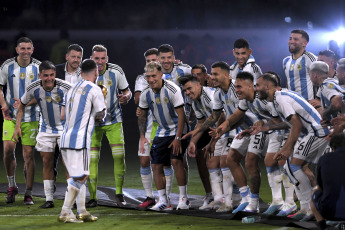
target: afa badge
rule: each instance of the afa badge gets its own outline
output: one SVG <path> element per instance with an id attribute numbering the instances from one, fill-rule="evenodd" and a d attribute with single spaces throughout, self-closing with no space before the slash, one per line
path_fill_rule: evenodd
<path id="1" fill-rule="evenodd" d="M 170 100 L 166 97 L 164 97 L 163 100 L 166 105 L 169 101 Z"/>
<path id="2" fill-rule="evenodd" d="M 29 78 L 30 80 L 34 80 L 35 76 L 31 71 L 29 74 Z"/>
<path id="3" fill-rule="evenodd" d="M 336 86 L 332 83 L 328 83 L 327 86 L 329 89 L 332 89 Z"/>
<path id="4" fill-rule="evenodd" d="M 59 103 L 61 100 L 61 98 L 58 94 L 55 98 L 55 101 Z"/>
<path id="5" fill-rule="evenodd" d="M 293 71 L 294 67 L 294 64 L 291 64 L 290 67 L 290 71 Z"/>
<path id="6" fill-rule="evenodd" d="M 161 102 L 160 98 L 156 98 L 156 102 L 157 104 L 161 104 Z"/>
<path id="7" fill-rule="evenodd" d="M 25 73 L 20 73 L 20 77 L 21 79 L 25 79 Z"/>
<path id="8" fill-rule="evenodd" d="M 49 103 L 51 103 L 52 99 L 51 96 L 46 96 L 46 101 Z"/>
<path id="9" fill-rule="evenodd" d="M 103 85 L 103 81 L 101 80 L 96 83 L 99 85 Z"/>
<path id="10" fill-rule="evenodd" d="M 112 80 L 108 80 L 107 83 L 107 85 L 112 86 L 113 84 Z"/>

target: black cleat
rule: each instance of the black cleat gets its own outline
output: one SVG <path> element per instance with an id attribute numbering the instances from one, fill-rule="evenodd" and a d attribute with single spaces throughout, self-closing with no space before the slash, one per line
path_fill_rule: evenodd
<path id="1" fill-rule="evenodd" d="M 52 201 L 47 201 L 42 205 L 38 207 L 44 209 L 49 208 L 54 208 L 54 202 Z"/>
<path id="2" fill-rule="evenodd" d="M 115 197 L 116 202 L 119 207 L 122 207 L 126 205 L 126 201 L 124 199 L 124 195 L 122 194 L 116 194 Z"/>
<path id="3" fill-rule="evenodd" d="M 86 207 L 89 208 L 97 207 L 98 205 L 97 200 L 96 199 L 92 199 L 90 200 L 86 203 Z"/>

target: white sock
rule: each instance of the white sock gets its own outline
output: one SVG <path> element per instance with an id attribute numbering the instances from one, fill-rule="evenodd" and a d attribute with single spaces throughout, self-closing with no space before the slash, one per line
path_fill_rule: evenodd
<path id="1" fill-rule="evenodd" d="M 232 176 L 231 172 L 229 168 L 222 168 L 221 170 L 222 172 L 223 178 L 223 182 L 224 200 L 226 205 L 231 206 L 232 204 L 232 195 L 233 191 Z"/>
<path id="2" fill-rule="evenodd" d="M 167 200 L 166 189 L 160 189 L 162 190 L 158 190 L 159 200 L 160 201 L 166 203 L 167 203 Z"/>
<path id="3" fill-rule="evenodd" d="M 76 187 L 70 184 L 68 184 L 67 189 L 67 193 L 66 191 L 64 203 L 62 209 L 65 210 L 71 210 L 74 203 L 78 194 L 79 194 L 80 190 Z"/>
<path id="4" fill-rule="evenodd" d="M 46 201 L 53 201 L 54 184 L 54 180 L 43 180 L 44 184 L 44 192 L 46 197 Z"/>
<path id="5" fill-rule="evenodd" d="M 284 174 L 282 174 L 283 184 L 285 191 L 285 201 L 286 203 L 290 203 L 290 204 L 294 203 L 294 195 L 293 197 L 294 191 L 294 185 L 291 183 L 289 177 Z"/>
<path id="6" fill-rule="evenodd" d="M 166 180 L 166 194 L 168 198 L 170 195 L 173 182 L 174 175 L 174 171 L 171 165 L 170 168 L 164 168 L 164 172 Z"/>
<path id="7" fill-rule="evenodd" d="M 86 211 L 85 203 L 86 197 L 86 186 L 87 185 L 83 184 L 80 189 L 80 191 L 76 199 L 77 211 L 79 213 L 85 213 Z"/>
<path id="8" fill-rule="evenodd" d="M 310 181 L 307 176 L 303 171 L 301 168 L 293 173 L 296 178 L 299 182 L 299 186 L 295 186 L 296 194 L 300 202 L 300 209 L 304 211 L 308 211 L 310 209 L 311 195 L 312 191 L 312 187 L 310 183 Z"/>
<path id="9" fill-rule="evenodd" d="M 223 196 L 222 179 L 222 175 L 219 168 L 215 168 L 217 169 L 211 169 L 209 170 L 210 180 L 212 191 L 214 199 L 214 201 L 221 201 Z"/>
<path id="10" fill-rule="evenodd" d="M 184 197 L 186 198 L 187 196 L 187 186 L 186 185 L 184 186 L 179 186 L 179 197 L 180 199 Z"/>
<path id="11" fill-rule="evenodd" d="M 15 177 L 16 176 L 7 176 L 9 184 L 9 187 L 15 187 L 16 186 Z"/>
<path id="12" fill-rule="evenodd" d="M 141 178 L 144 190 L 145 190 L 146 196 L 151 198 L 155 197 L 153 195 L 152 183 L 153 179 L 152 178 L 151 168 L 150 166 L 148 167 L 141 167 L 140 170 L 141 174 Z"/>
<path id="13" fill-rule="evenodd" d="M 278 202 L 282 202 L 283 200 L 281 185 L 282 179 L 282 175 L 280 171 L 281 170 L 275 170 L 270 173 L 267 174 L 269 184 L 271 188 L 272 196 L 272 200 Z"/>

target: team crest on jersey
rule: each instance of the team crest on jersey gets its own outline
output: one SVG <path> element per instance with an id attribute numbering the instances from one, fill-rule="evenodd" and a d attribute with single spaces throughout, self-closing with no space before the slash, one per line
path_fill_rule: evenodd
<path id="1" fill-rule="evenodd" d="M 58 94 L 55 98 L 56 103 L 57 102 L 60 102 L 61 100 L 61 98 Z"/>
<path id="2" fill-rule="evenodd" d="M 300 70 L 298 71 L 302 70 L 302 65 L 300 64 L 297 65 L 297 70 Z"/>
<path id="3" fill-rule="evenodd" d="M 161 104 L 161 102 L 160 98 L 156 98 L 156 102 L 157 104 Z"/>
<path id="4" fill-rule="evenodd" d="M 163 98 L 164 103 L 166 103 L 166 105 L 169 101 L 170 100 L 166 97 Z"/>
<path id="5" fill-rule="evenodd" d="M 46 96 L 46 101 L 49 103 L 51 103 L 52 99 L 51 96 Z"/>
<path id="6" fill-rule="evenodd" d="M 101 80 L 96 83 L 99 85 L 103 85 L 103 81 Z"/>
<path id="7" fill-rule="evenodd" d="M 293 71 L 294 67 L 294 64 L 291 64 L 290 67 L 290 71 Z"/>
<path id="8" fill-rule="evenodd" d="M 227 98 L 226 100 L 226 104 L 229 104 L 229 100 Z"/>
<path id="9" fill-rule="evenodd" d="M 107 83 L 109 86 L 112 86 L 113 84 L 112 80 L 108 80 Z"/>
<path id="10" fill-rule="evenodd" d="M 25 79 L 25 73 L 20 73 L 20 77 L 21 79 Z"/>
<path id="11" fill-rule="evenodd" d="M 332 83 L 328 83 L 327 86 L 330 90 L 331 89 L 335 87 L 336 86 Z"/>
<path id="12" fill-rule="evenodd" d="M 34 80 L 35 76 L 34 73 L 30 72 L 29 74 L 29 78 L 30 80 Z"/>

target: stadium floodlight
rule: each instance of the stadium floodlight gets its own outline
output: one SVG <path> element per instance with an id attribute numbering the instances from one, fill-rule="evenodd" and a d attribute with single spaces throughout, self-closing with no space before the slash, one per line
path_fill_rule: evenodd
<path id="1" fill-rule="evenodd" d="M 345 29 L 344 27 L 340 27 L 339 29 L 333 32 L 329 35 L 329 38 L 336 41 L 339 45 L 345 42 Z"/>
<path id="2" fill-rule="evenodd" d="M 292 21 L 291 17 L 288 16 L 284 18 L 284 21 L 287 23 L 291 23 Z"/>

